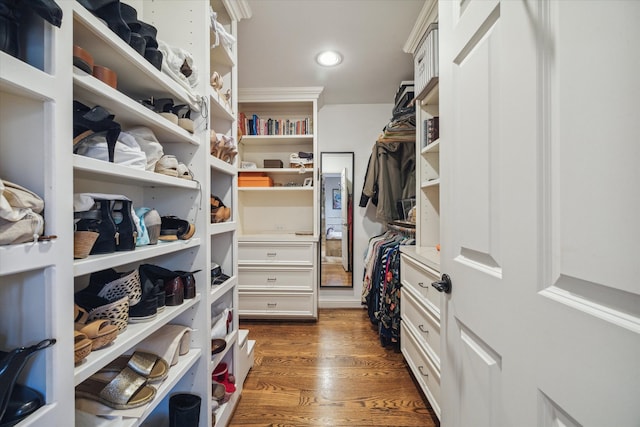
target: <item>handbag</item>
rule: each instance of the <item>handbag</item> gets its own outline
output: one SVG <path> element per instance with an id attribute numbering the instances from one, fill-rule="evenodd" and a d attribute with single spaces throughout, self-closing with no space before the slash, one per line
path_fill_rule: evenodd
<path id="1" fill-rule="evenodd" d="M 29 190 L 14 183 L 0 179 L 0 245 L 17 244 L 32 241 L 37 241 L 44 231 L 44 219 L 42 215 L 44 208 L 44 201 L 36 194 Z"/>

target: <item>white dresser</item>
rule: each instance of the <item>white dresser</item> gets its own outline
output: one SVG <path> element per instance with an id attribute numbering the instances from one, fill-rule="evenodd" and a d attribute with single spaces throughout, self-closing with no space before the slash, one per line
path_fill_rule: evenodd
<path id="1" fill-rule="evenodd" d="M 401 312 L 401 350 L 413 374 L 436 414 L 440 419 L 440 311 L 442 294 L 433 287 L 431 283 L 439 280 L 437 265 L 430 261 L 435 257 L 432 253 L 422 253 L 428 249 L 412 246 L 401 246 L 401 264 L 400 268 L 402 289 Z"/>
<path id="2" fill-rule="evenodd" d="M 239 315 L 244 318 L 278 318 L 317 319 L 317 242 L 301 239 L 296 241 L 239 241 Z"/>

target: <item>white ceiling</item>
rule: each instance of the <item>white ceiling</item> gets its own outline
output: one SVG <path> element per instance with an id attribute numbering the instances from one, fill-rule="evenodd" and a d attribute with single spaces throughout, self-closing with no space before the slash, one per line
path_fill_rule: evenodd
<path id="1" fill-rule="evenodd" d="M 393 103 L 395 93 L 401 81 L 413 79 L 413 67 L 412 56 L 402 51 L 425 0 L 247 0 L 252 12 L 251 18 L 241 20 L 238 25 L 238 83 L 241 88 L 315 86 L 324 86 L 323 96 L 325 104 L 360 104 Z M 315 63 L 315 54 L 326 49 L 338 50 L 344 57 L 342 64 L 334 68 L 321 67 Z"/>

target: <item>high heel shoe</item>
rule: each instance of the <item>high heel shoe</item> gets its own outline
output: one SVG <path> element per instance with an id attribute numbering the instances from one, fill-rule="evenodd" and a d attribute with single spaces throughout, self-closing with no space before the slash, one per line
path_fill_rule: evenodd
<path id="1" fill-rule="evenodd" d="M 121 125 L 113 120 L 115 116 L 111 114 L 101 106 L 96 106 L 91 108 L 75 100 L 73 102 L 73 128 L 74 144 L 90 134 L 86 131 L 99 132 L 105 132 L 105 137 L 107 145 L 109 162 L 114 162 L 115 148 L 116 143 L 121 131 Z"/>
<path id="2" fill-rule="evenodd" d="M 129 27 L 125 22 L 122 17 L 120 9 L 120 0 L 78 0 L 79 3 L 92 13 L 92 14 L 106 22 L 107 26 L 123 40 L 129 45 L 131 38 L 131 31 Z"/>
<path id="3" fill-rule="evenodd" d="M 46 339 L 30 347 L 19 347 L 4 355 L 0 361 L 0 420 L 2 419 L 8 406 L 11 394 L 18 378 L 28 359 L 37 352 L 51 346 L 56 343 L 56 339 Z"/>

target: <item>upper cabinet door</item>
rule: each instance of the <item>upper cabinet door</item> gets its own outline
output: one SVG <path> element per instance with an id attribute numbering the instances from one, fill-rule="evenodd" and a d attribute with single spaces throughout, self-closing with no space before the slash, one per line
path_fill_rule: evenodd
<path id="1" fill-rule="evenodd" d="M 640 124 L 636 100 L 640 90 L 640 60 L 631 41 L 640 40 L 640 2 L 496 1 L 440 1 L 440 152 L 443 172 L 441 184 L 442 244 L 441 270 L 452 278 L 452 290 L 442 301 L 442 425 L 447 427 L 572 426 L 637 426 L 640 419 L 640 345 L 639 224 L 640 194 L 637 190 Z"/>

